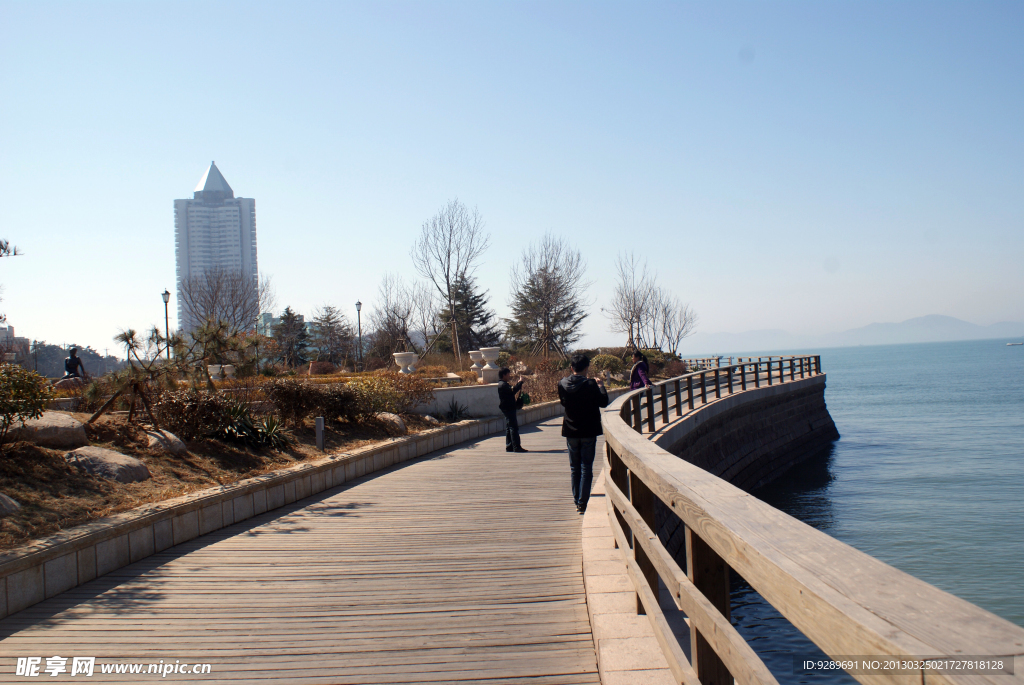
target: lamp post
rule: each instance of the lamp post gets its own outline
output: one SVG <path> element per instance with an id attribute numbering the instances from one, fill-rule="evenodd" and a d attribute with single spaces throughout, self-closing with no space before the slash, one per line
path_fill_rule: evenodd
<path id="1" fill-rule="evenodd" d="M 362 351 L 361 328 L 361 308 L 362 304 L 358 299 L 355 304 L 357 312 L 358 345 L 358 349 L 359 371 L 362 371 Z"/>
<path id="2" fill-rule="evenodd" d="M 165 291 L 161 295 L 162 298 L 165 305 L 165 335 L 167 339 L 167 349 L 166 353 L 168 361 L 170 361 L 170 343 L 169 322 L 168 305 L 170 297 L 169 291 L 165 288 Z"/>

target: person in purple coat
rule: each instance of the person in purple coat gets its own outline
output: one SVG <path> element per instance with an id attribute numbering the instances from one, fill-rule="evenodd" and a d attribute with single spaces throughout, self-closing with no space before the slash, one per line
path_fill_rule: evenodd
<path id="1" fill-rule="evenodd" d="M 649 379 L 649 366 L 646 357 L 638 350 L 633 351 L 633 366 L 630 372 L 630 390 L 641 388 L 648 387 L 651 385 Z"/>

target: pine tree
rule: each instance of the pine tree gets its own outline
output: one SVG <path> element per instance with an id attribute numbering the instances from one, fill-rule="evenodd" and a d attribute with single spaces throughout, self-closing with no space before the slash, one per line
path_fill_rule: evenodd
<path id="1" fill-rule="evenodd" d="M 488 347 L 498 346 L 501 340 L 501 332 L 494 321 L 496 314 L 487 307 L 489 299 L 486 291 L 480 292 L 477 288 L 475 278 L 466 278 L 459 281 L 454 290 L 454 307 L 459 343 L 463 352 Z M 434 347 L 440 351 L 452 351 L 450 339 L 440 337 Z M 439 313 L 440 320 L 448 321 L 451 317 L 446 310 Z"/>
<path id="2" fill-rule="evenodd" d="M 548 356 L 553 352 L 564 357 L 567 350 L 582 337 L 581 323 L 588 316 L 585 295 L 589 283 L 584 280 L 585 268 L 580 252 L 561 239 L 547 233 L 538 244 L 529 246 L 523 253 L 521 263 L 514 268 L 512 274 L 511 317 L 507 322 L 506 337 L 509 347 L 521 353 Z"/>
<path id="3" fill-rule="evenodd" d="M 311 346 L 315 351 L 317 361 L 327 361 L 337 365 L 347 361 L 353 350 L 353 332 L 351 324 L 345 315 L 336 308 L 330 305 L 325 305 L 316 311 L 313 321 L 314 331 L 309 342 Z"/>
<path id="4" fill-rule="evenodd" d="M 293 367 L 303 362 L 308 339 L 303 317 L 293 312 L 290 307 L 286 307 L 280 318 L 280 323 L 275 326 L 273 330 L 275 339 L 279 344 L 283 360 L 286 366 Z"/>

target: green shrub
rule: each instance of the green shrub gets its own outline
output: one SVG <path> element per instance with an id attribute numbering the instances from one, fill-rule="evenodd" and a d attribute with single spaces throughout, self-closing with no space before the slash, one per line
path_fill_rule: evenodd
<path id="1" fill-rule="evenodd" d="M 14 364 L 1 364 L 0 369 L 0 449 L 2 449 L 10 427 L 27 420 L 41 417 L 46 407 L 55 395 L 45 378 Z"/>
<path id="2" fill-rule="evenodd" d="M 592 358 L 591 365 L 595 371 L 602 372 L 606 371 L 613 374 L 621 374 L 624 370 L 624 365 L 621 359 L 612 355 L 604 354 L 599 354 Z"/>
<path id="3" fill-rule="evenodd" d="M 288 444 L 288 439 L 283 430 L 282 423 L 274 417 L 265 417 L 258 419 L 254 419 L 247 404 L 240 402 L 235 402 L 227 408 L 225 425 L 213 437 L 230 442 L 238 442 L 249 445 L 270 447 L 276 449 L 281 449 Z"/>

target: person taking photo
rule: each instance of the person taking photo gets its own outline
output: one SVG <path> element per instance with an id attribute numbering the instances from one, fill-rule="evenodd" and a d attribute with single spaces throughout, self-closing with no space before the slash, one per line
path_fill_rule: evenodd
<path id="1" fill-rule="evenodd" d="M 505 418 L 506 438 L 506 452 L 524 453 L 529 451 L 521 447 L 517 415 L 517 410 L 522 408 L 524 400 L 522 396 L 523 379 L 519 377 L 515 385 L 510 385 L 511 373 L 508 367 L 499 369 L 499 382 L 498 386 L 499 408 Z"/>
<path id="2" fill-rule="evenodd" d="M 597 437 L 603 433 L 600 410 L 609 405 L 609 398 L 602 380 L 586 377 L 591 363 L 587 356 L 577 353 L 572 356 L 570 363 L 572 374 L 558 382 L 558 398 L 564 407 L 562 434 L 566 439 L 570 460 L 572 492 L 577 510 L 581 514 L 585 513 L 590 496 L 593 477 L 593 463 L 595 458 Z"/>

